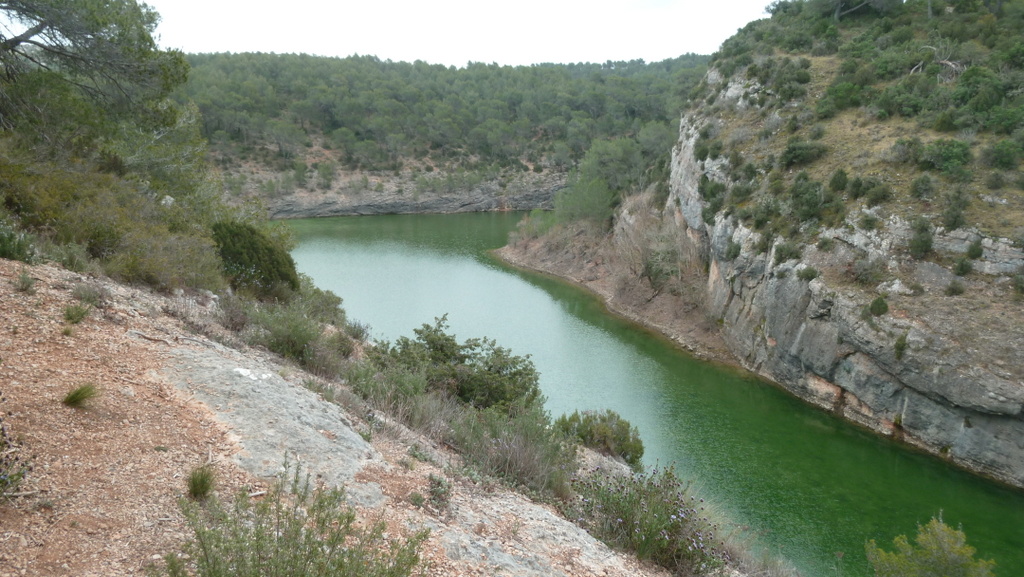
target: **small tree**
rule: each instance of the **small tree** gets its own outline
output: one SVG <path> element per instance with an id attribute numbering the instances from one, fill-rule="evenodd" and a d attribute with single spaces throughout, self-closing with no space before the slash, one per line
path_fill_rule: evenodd
<path id="1" fill-rule="evenodd" d="M 284 248 L 253 226 L 242 222 L 223 221 L 214 224 L 212 228 L 213 236 L 223 262 L 225 271 L 233 287 L 237 289 L 251 290 L 260 297 L 267 297 L 283 285 L 294 291 L 299 289 L 299 280 L 293 259 Z"/>
<path id="2" fill-rule="evenodd" d="M 992 569 L 995 565 L 995 561 L 974 559 L 975 548 L 967 545 L 964 532 L 947 526 L 940 518 L 934 518 L 925 526 L 918 526 L 918 532 L 915 539 L 916 545 L 911 545 L 903 534 L 894 539 L 895 552 L 887 552 L 878 547 L 873 539 L 866 544 L 866 553 L 877 577 L 993 577 Z"/>

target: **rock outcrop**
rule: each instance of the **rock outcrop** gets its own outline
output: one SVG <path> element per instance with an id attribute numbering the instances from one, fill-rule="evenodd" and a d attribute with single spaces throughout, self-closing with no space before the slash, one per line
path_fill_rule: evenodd
<path id="1" fill-rule="evenodd" d="M 800 258 L 775 262 L 778 239 L 766 250 L 760 234 L 721 212 L 707 224 L 698 184 L 701 176 L 724 179 L 715 160 L 697 161 L 693 152 L 703 117 L 687 115 L 681 125 L 681 138 L 673 156 L 671 190 L 664 214 L 669 224 L 685 232 L 678 237 L 701 255 L 707 269 L 706 313 L 718 321 L 726 345 L 743 366 L 776 382 L 798 396 L 885 435 L 893 436 L 982 474 L 1024 488 L 1024 372 L 1024 337 L 1019 326 L 1020 307 L 1008 293 L 1005 275 L 1021 270 L 1024 253 L 1005 239 L 983 239 L 984 254 L 973 266 L 984 279 L 956 279 L 968 286 L 963 298 L 943 294 L 956 275 L 939 264 L 911 259 L 904 251 L 911 234 L 909 223 L 893 215 L 878 229 L 867 232 L 848 225 L 822 231 L 818 237 L 832 239 L 829 251 L 806 245 Z M 934 245 L 938 254 L 961 255 L 979 235 L 972 231 L 944 231 L 936 229 Z M 856 261 L 878 264 L 890 281 L 868 288 L 849 279 Z M 867 310 L 869 302 L 880 296 L 887 300 L 888 312 L 876 316 Z M 821 274 L 799 274 L 809 266 Z"/>
<path id="2" fill-rule="evenodd" d="M 295 193 L 266 200 L 269 217 L 275 219 L 308 218 L 338 216 L 396 214 L 477 212 L 510 210 L 517 211 L 552 207 L 555 194 L 566 185 L 564 173 L 520 178 L 504 185 L 498 181 L 486 181 L 467 188 L 455 189 L 449 192 L 412 192 L 404 190 L 399 184 L 391 183 L 380 190 L 356 190 L 340 188 L 336 191 Z"/>

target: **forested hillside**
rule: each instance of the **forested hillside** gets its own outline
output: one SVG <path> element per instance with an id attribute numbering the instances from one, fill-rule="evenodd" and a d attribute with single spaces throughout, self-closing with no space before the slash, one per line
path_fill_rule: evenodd
<path id="1" fill-rule="evenodd" d="M 566 172 L 583 158 L 595 142 L 615 142 L 616 152 L 633 172 L 643 172 L 660 161 L 663 170 L 673 141 L 679 112 L 706 70 L 707 57 L 690 54 L 657 63 L 637 61 L 596 64 L 552 64 L 513 67 L 473 63 L 462 69 L 429 64 L 382 61 L 372 56 L 326 58 L 303 55 L 249 54 L 189 55 L 192 71 L 189 83 L 177 94 L 182 102 L 194 101 L 202 114 L 202 130 L 235 192 L 255 186 L 253 182 L 236 180 L 264 169 L 275 173 L 273 181 L 261 180 L 258 187 L 266 195 L 305 189 L 334 190 L 340 172 L 404 174 L 420 190 L 441 187 L 458 190 L 517 171 Z"/>

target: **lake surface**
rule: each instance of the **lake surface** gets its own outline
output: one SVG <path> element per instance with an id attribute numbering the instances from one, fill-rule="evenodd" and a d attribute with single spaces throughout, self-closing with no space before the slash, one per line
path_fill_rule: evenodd
<path id="1" fill-rule="evenodd" d="M 1024 493 L 991 483 L 841 421 L 748 374 L 693 359 L 666 340 L 608 313 L 593 295 L 557 280 L 508 268 L 486 253 L 503 245 L 521 215 L 504 213 L 449 215 L 401 215 L 288 221 L 299 242 L 293 254 L 300 271 L 343 298 L 349 317 L 369 325 L 374 338 L 392 340 L 445 314 L 459 340 L 487 336 L 520 355 L 529 354 L 541 373 L 541 387 L 553 416 L 579 409 L 613 409 L 636 425 L 645 443 L 647 465 L 674 463 L 680 476 L 693 482 L 737 524 L 749 527 L 761 545 L 791 560 L 807 576 L 869 576 L 864 541 L 874 539 L 889 551 L 896 534 L 915 535 L 917 526 L 940 514 L 949 526 L 961 526 L 980 557 L 996 559 L 998 576 L 1024 575 Z"/>

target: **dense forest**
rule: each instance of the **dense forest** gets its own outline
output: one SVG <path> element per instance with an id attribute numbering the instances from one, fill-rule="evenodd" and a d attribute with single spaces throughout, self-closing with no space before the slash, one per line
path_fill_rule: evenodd
<path id="1" fill-rule="evenodd" d="M 192 74 L 180 97 L 195 102 L 202 113 L 204 135 L 225 155 L 287 161 L 304 156 L 303 150 L 315 141 L 330 149 L 333 160 L 348 169 L 397 170 L 407 161 L 426 159 L 439 165 L 472 163 L 566 167 L 581 158 L 594 140 L 627 136 L 662 145 L 689 92 L 704 74 L 707 57 L 690 54 L 654 64 L 640 61 L 561 65 L 552 64 L 514 67 L 472 63 L 464 68 L 386 61 L 370 56 L 326 58 L 303 55 L 249 54 L 189 55 Z"/>

